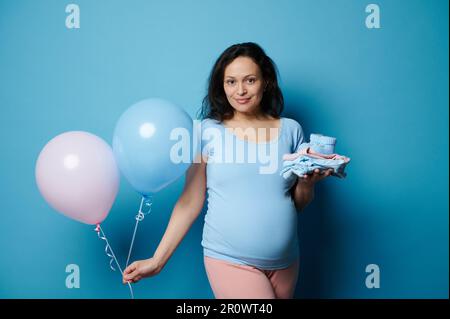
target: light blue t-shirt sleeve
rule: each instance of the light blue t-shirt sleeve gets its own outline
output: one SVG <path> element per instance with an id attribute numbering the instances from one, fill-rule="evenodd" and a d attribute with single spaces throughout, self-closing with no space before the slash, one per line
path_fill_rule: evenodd
<path id="1" fill-rule="evenodd" d="M 304 143 L 304 135 L 303 130 L 301 126 L 297 121 L 293 120 L 291 120 L 292 129 L 293 143 L 293 153 L 295 153 L 301 150 L 301 144 Z"/>
<path id="2" fill-rule="evenodd" d="M 195 121 L 194 129 L 196 132 L 195 131 L 196 136 L 196 140 L 194 150 L 194 157 L 196 157 L 200 155 L 200 154 L 204 157 L 208 157 L 209 152 L 208 147 L 209 137 L 208 139 L 208 134 L 205 134 L 205 130 L 206 130 L 212 126 L 213 122 L 213 120 L 209 119 L 202 119 L 204 120 L 199 120 Z"/>

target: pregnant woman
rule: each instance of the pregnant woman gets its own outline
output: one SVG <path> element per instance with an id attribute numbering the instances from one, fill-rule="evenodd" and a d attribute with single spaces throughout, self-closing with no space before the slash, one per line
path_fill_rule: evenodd
<path id="1" fill-rule="evenodd" d="M 208 91 L 201 110 L 202 120 L 199 130 L 201 138 L 200 150 L 195 161 L 187 171 L 184 189 L 174 208 L 168 225 L 160 244 L 151 258 L 134 262 L 124 270 L 123 282 L 134 282 L 158 274 L 163 268 L 201 211 L 206 201 L 207 205 L 202 241 L 205 268 L 209 282 L 216 298 L 293 298 L 299 270 L 299 251 L 297 231 L 297 213 L 313 200 L 315 183 L 331 175 L 332 171 L 315 171 L 309 175 L 284 179 L 280 174 L 283 155 L 296 152 L 303 141 L 302 127 L 297 121 L 281 116 L 283 108 L 283 97 L 278 84 L 275 64 L 256 43 L 243 43 L 231 46 L 222 53 L 214 64 L 210 77 Z"/>

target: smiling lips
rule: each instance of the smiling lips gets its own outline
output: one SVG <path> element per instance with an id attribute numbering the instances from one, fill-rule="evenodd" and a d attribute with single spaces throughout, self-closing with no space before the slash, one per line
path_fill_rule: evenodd
<path id="1" fill-rule="evenodd" d="M 240 104 L 245 104 L 249 102 L 251 98 L 247 98 L 243 99 L 234 99 Z"/>

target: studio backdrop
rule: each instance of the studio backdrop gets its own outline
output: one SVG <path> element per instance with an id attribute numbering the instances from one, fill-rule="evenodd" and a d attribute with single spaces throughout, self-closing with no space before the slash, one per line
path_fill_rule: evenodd
<path id="1" fill-rule="evenodd" d="M 114 128 L 121 114 L 135 102 L 154 97 L 167 99 L 180 107 L 195 120 L 205 94 L 209 74 L 216 59 L 224 49 L 235 43 L 257 42 L 277 64 L 285 103 L 282 116 L 294 119 L 302 125 L 306 138 L 313 132 L 337 137 L 336 151 L 352 158 L 345 179 L 329 178 L 317 186 L 315 200 L 299 215 L 300 271 L 295 298 L 448 298 L 449 128 L 449 82 L 448 1 L 338 0 L 273 0 L 267 1 L 93 0 L 0 0 L 0 124 L 1 140 L 0 191 L 0 298 L 129 298 L 129 291 L 118 270 L 112 271 L 95 227 L 66 218 L 49 206 L 39 192 L 35 178 L 35 166 L 39 153 L 51 138 L 66 131 L 88 131 L 112 145 Z M 134 285 L 135 298 L 214 298 L 204 269 L 201 240 L 205 208 L 161 273 Z M 152 257 L 186 181 L 183 175 L 154 195 L 151 211 L 139 225 L 131 260 Z M 108 217 L 102 225 L 119 262 L 125 264 L 141 196 L 121 177 L 117 195 Z"/>

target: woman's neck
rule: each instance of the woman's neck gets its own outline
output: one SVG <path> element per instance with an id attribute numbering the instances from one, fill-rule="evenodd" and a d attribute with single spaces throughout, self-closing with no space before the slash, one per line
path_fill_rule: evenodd
<path id="1" fill-rule="evenodd" d="M 247 113 L 239 112 L 235 111 L 233 116 L 230 120 L 230 121 L 242 123 L 253 123 L 268 120 L 273 118 L 261 112 L 250 113 Z"/>

